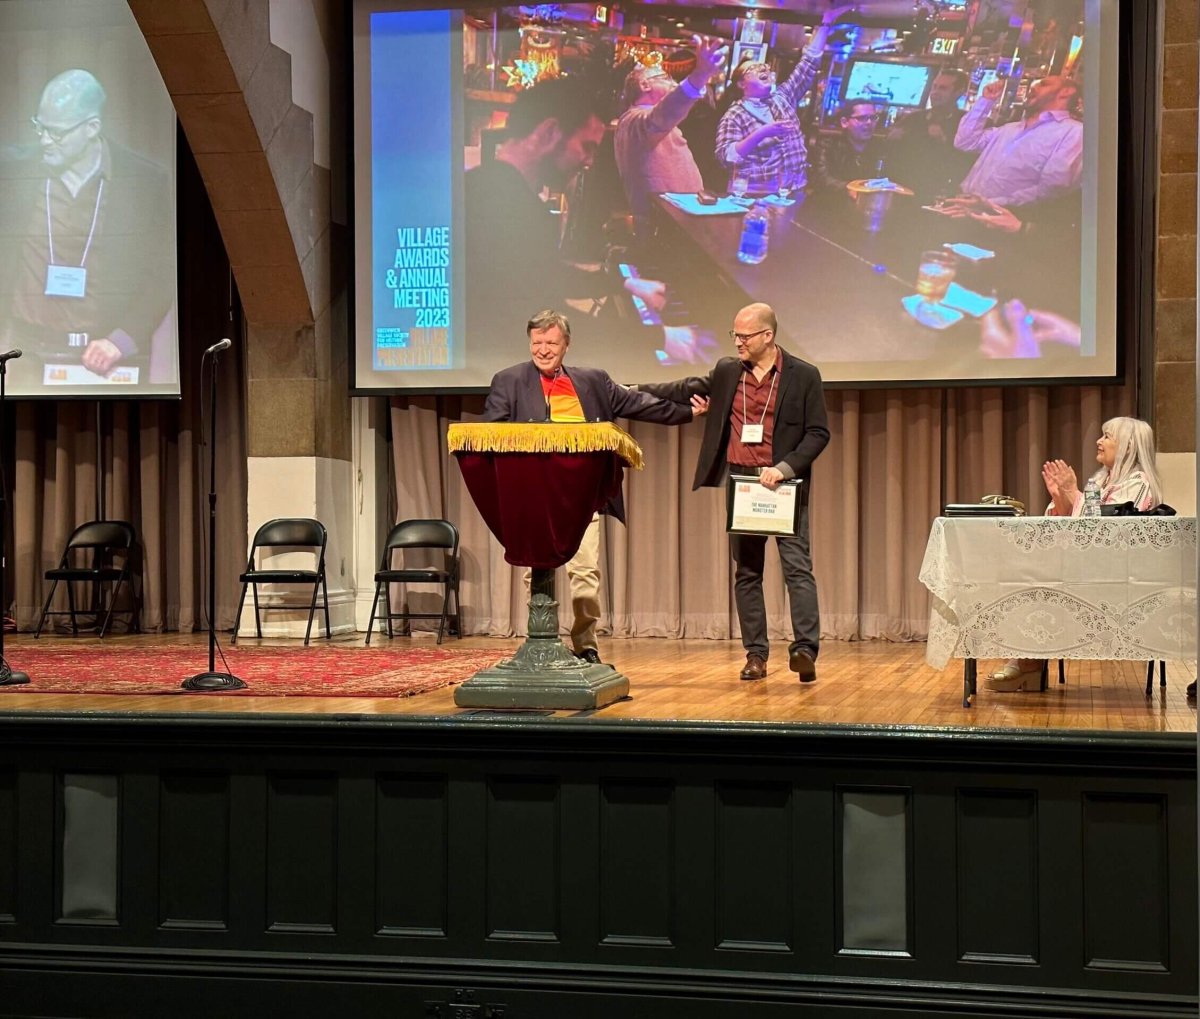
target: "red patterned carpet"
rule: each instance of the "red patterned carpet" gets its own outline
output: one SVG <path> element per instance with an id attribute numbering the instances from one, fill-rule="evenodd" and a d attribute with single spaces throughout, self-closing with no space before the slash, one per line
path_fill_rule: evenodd
<path id="1" fill-rule="evenodd" d="M 227 647 L 217 658 L 217 671 L 230 671 L 248 683 L 246 689 L 228 692 L 236 695 L 372 697 L 409 697 L 462 681 L 498 660 L 495 650 L 461 650 L 442 647 L 418 648 L 349 648 L 292 646 L 280 647 Z M 161 694 L 184 693 L 179 684 L 187 677 L 208 670 L 208 645 L 192 644 L 149 648 L 123 648 L 118 644 L 71 646 L 71 642 L 56 640 L 6 647 L 6 656 L 12 668 L 30 673 L 30 685 L 0 686 L 0 694 L 7 691 L 24 693 Z"/>

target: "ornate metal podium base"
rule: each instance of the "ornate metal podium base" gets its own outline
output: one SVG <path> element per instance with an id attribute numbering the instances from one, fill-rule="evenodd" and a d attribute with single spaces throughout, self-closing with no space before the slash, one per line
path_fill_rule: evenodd
<path id="1" fill-rule="evenodd" d="M 460 707 L 584 710 L 602 707 L 628 694 L 629 680 L 609 665 L 592 664 L 576 658 L 558 637 L 558 604 L 553 597 L 553 571 L 534 569 L 527 640 L 512 658 L 479 672 L 455 690 L 454 701 Z"/>

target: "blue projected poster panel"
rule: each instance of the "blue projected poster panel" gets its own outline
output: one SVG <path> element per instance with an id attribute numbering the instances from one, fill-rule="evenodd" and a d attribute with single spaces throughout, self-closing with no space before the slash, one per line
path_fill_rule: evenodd
<path id="1" fill-rule="evenodd" d="M 461 143 L 455 152 L 456 126 L 462 59 L 458 12 L 438 10 L 373 14 L 371 18 L 371 109 L 373 368 L 378 371 L 445 370 L 463 365 L 461 314 L 461 230 L 455 221 L 456 193 L 460 187 Z"/>

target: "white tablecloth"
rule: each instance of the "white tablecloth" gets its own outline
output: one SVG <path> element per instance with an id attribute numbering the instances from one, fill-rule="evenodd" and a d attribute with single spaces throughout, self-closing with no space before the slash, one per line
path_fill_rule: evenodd
<path id="1" fill-rule="evenodd" d="M 928 664 L 944 669 L 950 658 L 1055 658 L 1100 660 L 1190 660 L 1196 658 L 1196 518 L 1173 517 L 1121 517 L 1077 518 L 1032 517 L 1028 518 L 935 519 L 919 577 L 933 595 L 927 654 Z"/>

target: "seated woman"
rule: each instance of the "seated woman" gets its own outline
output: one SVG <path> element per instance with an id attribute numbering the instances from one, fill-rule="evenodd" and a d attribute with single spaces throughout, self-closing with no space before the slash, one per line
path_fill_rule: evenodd
<path id="1" fill-rule="evenodd" d="M 1150 425 L 1136 418 L 1116 417 L 1105 422 L 1096 444 L 1099 469 L 1092 477 L 1099 489 L 1101 505 L 1114 505 L 1130 502 L 1141 512 L 1152 510 L 1162 502 L 1162 489 L 1157 469 L 1154 436 Z M 1051 516 L 1081 516 L 1085 500 L 1074 470 L 1061 459 L 1043 464 L 1042 476 L 1051 500 L 1045 514 Z M 1041 660 L 1013 659 L 987 679 L 987 687 L 997 691 L 1013 691 L 1040 688 Z"/>

